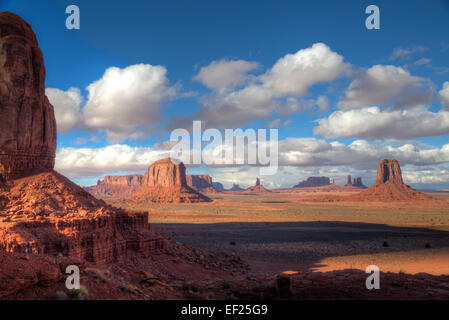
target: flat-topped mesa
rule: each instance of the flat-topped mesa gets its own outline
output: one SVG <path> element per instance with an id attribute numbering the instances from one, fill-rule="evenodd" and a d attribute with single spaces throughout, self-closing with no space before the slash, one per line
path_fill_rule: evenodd
<path id="1" fill-rule="evenodd" d="M 233 184 L 232 188 L 227 191 L 243 191 L 245 190 L 238 185 L 240 184 Z"/>
<path id="2" fill-rule="evenodd" d="M 398 160 L 392 159 L 382 159 L 378 166 L 376 181 L 376 183 L 385 183 L 390 182 L 395 184 L 402 185 L 403 183 L 402 174 L 400 166 Z"/>
<path id="3" fill-rule="evenodd" d="M 30 25 L 17 15 L 7 12 L 0 12 L 0 164 L 0 169 L 5 179 L 13 179 L 34 173 L 53 170 L 56 147 L 56 123 L 53 108 L 45 95 L 45 70 L 42 53 L 38 46 L 36 37 Z"/>
<path id="4" fill-rule="evenodd" d="M 126 198 L 132 201 L 139 201 L 157 203 L 181 203 L 204 202 L 212 201 L 210 199 L 192 188 L 187 184 L 186 175 L 186 169 L 183 163 L 177 164 L 173 163 L 170 158 L 163 159 L 153 163 L 145 174 L 143 180 L 143 184 L 141 188 Z"/>
<path id="5" fill-rule="evenodd" d="M 330 185 L 330 179 L 327 177 L 321 176 L 323 177 L 308 177 L 307 180 L 305 180 L 301 182 L 294 186 L 292 187 L 294 188 L 298 188 L 317 187 Z"/>
<path id="6" fill-rule="evenodd" d="M 95 186 L 85 187 L 86 192 L 87 191 L 96 197 L 102 199 L 106 199 L 116 197 L 122 197 L 126 196 L 139 189 L 143 184 L 143 175 L 133 174 L 134 175 L 116 176 L 105 176 L 103 180 L 99 180 Z"/>
<path id="7" fill-rule="evenodd" d="M 135 174 L 134 175 L 116 176 L 105 176 L 103 180 L 96 184 L 99 185 L 130 186 L 141 186 L 143 183 L 143 175 Z"/>

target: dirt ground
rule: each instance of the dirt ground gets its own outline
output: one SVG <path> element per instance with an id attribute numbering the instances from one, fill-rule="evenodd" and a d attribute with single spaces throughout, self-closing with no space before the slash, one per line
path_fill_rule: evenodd
<path id="1" fill-rule="evenodd" d="M 424 272 L 434 275 L 449 275 L 449 193 L 436 193 L 431 195 L 446 200 L 436 204 L 400 202 L 390 203 L 376 202 L 349 202 L 324 203 L 308 202 L 309 194 L 285 194 L 274 193 L 262 195 L 248 195 L 222 194 L 208 195 L 214 199 L 213 203 L 195 204 L 162 204 L 149 207 L 132 208 L 113 200 L 112 204 L 126 208 L 150 211 L 150 223 L 154 224 L 157 231 L 172 239 L 189 245 L 195 248 L 217 252 L 236 253 L 251 267 L 253 273 L 261 276 L 287 271 L 322 272 L 346 269 L 357 269 L 364 270 L 369 265 L 373 264 L 378 266 L 382 272 L 389 272 L 413 274 Z"/>

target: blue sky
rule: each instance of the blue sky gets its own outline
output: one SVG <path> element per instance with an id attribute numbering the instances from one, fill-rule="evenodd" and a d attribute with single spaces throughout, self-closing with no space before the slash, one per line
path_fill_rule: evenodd
<path id="1" fill-rule="evenodd" d="M 89 184 L 106 174 L 114 173 L 141 172 L 147 164 L 143 163 L 157 156 L 154 145 L 168 140 L 170 130 L 198 118 L 220 128 L 257 128 L 278 127 L 284 161 L 278 177 L 261 177 L 269 187 L 283 187 L 295 184 L 309 175 L 332 175 L 342 184 L 346 173 L 365 176 L 367 183 L 372 182 L 376 163 L 380 157 L 397 157 L 405 168 L 405 181 L 422 188 L 449 188 L 449 153 L 448 138 L 449 84 L 445 91 L 445 82 L 449 81 L 449 1 L 271 1 L 112 1 L 15 0 L 0 2 L 0 9 L 17 13 L 32 25 L 44 55 L 47 72 L 46 87 L 60 90 L 47 93 L 56 110 L 59 129 L 57 169 L 81 184 Z M 214 169 L 201 167 L 190 172 L 207 172 L 226 185 L 236 182 L 249 185 L 258 173 L 253 168 L 241 167 Z M 106 69 L 118 67 L 116 77 L 133 77 L 156 81 L 155 85 L 130 86 L 126 94 L 116 95 L 104 86 Z M 307 54 L 324 53 L 323 61 L 302 73 L 290 74 L 292 61 L 305 61 Z M 66 5 L 77 4 L 81 12 L 81 30 L 65 29 Z M 365 8 L 372 3 L 380 7 L 380 30 L 367 30 Z M 219 119 L 235 111 L 227 104 L 248 102 L 252 111 L 236 109 L 234 125 L 232 116 L 224 123 Z M 269 93 L 269 97 L 246 95 L 240 101 L 239 95 L 255 87 Z M 104 156 L 130 159 L 128 165 L 121 162 L 105 164 Z M 98 86 L 97 95 L 90 100 L 87 87 L 96 81 Z M 216 84 L 213 76 L 219 65 L 225 73 Z M 126 118 L 138 109 L 146 119 Z M 287 67 L 279 71 L 275 66 L 282 58 Z M 325 67 L 327 61 L 340 58 L 333 66 Z M 339 159 L 347 147 L 349 160 Z M 367 122 L 368 131 L 362 123 L 356 126 L 350 120 Z M 64 100 L 70 87 L 72 101 Z M 402 133 L 407 128 L 413 129 L 409 134 Z M 400 129 L 390 129 L 395 122 Z M 113 150 L 106 150 L 106 146 L 116 146 Z M 291 150 L 302 147 L 299 154 Z M 73 97 L 82 99 L 77 104 Z"/>

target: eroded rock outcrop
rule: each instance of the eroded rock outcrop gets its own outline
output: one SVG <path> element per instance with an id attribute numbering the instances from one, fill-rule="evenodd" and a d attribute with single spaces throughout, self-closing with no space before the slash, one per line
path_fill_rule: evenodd
<path id="1" fill-rule="evenodd" d="M 127 199 L 131 201 L 161 203 L 184 203 L 207 202 L 212 200 L 199 192 L 188 186 L 185 172 L 187 172 L 183 163 L 176 164 L 168 158 L 156 161 L 152 164 L 144 175 L 143 186 L 137 191 L 129 195 Z"/>
<path id="2" fill-rule="evenodd" d="M 45 95 L 45 69 L 43 61 L 43 56 L 31 26 L 18 16 L 8 12 L 0 12 L 0 19 L 0 152 L 0 173 L 7 179 L 12 179 L 45 170 L 52 170 L 54 166 L 56 143 L 56 123 L 53 108 Z"/>
<path id="3" fill-rule="evenodd" d="M 404 200 L 411 201 L 432 199 L 431 197 L 411 188 L 403 183 L 402 175 L 399 163 L 396 159 L 382 159 L 378 166 L 376 183 L 367 189 L 355 195 L 348 197 L 348 199 L 358 201 L 397 201 Z"/>

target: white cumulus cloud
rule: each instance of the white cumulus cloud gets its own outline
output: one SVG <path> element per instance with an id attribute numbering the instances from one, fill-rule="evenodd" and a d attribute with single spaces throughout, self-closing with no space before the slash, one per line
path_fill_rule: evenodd
<path id="1" fill-rule="evenodd" d="M 341 109 L 347 109 L 360 108 L 375 105 L 391 105 L 396 108 L 403 108 L 432 102 L 434 98 L 434 90 L 428 86 L 428 80 L 419 77 L 413 76 L 407 71 L 400 67 L 389 65 L 376 65 L 356 75 L 354 79 L 345 91 L 345 98 L 336 105 Z"/>
<path id="2" fill-rule="evenodd" d="M 445 109 L 449 111 L 449 81 L 445 81 L 447 82 L 444 82 L 443 87 L 439 92 L 439 96 L 442 104 Z"/>
<path id="3" fill-rule="evenodd" d="M 79 89 L 71 87 L 66 91 L 61 90 L 56 88 L 47 88 L 45 92 L 51 104 L 54 106 L 55 116 L 57 124 L 57 129 L 58 133 L 66 133 L 73 129 L 80 127 L 83 124 L 81 110 L 81 105 L 83 101 L 83 98 Z"/>
<path id="4" fill-rule="evenodd" d="M 340 138 L 360 138 L 370 140 L 374 140 L 386 138 L 409 139 L 419 137 L 442 136 L 440 135 L 449 134 L 449 112 L 445 111 L 433 112 L 422 106 L 401 110 L 386 110 L 382 111 L 379 107 L 370 107 L 359 109 L 335 111 L 327 118 L 317 120 L 318 126 L 313 131 L 315 135 L 321 136 L 327 139 Z"/>
<path id="5" fill-rule="evenodd" d="M 317 43 L 310 47 L 300 50 L 293 54 L 288 54 L 281 58 L 268 70 L 264 74 L 252 78 L 244 87 L 233 90 L 225 90 L 227 84 L 231 82 L 224 79 L 221 89 L 201 98 L 202 108 L 188 118 L 174 118 L 174 127 L 187 127 L 192 120 L 203 120 L 208 127 L 221 128 L 233 128 L 244 125 L 258 119 L 270 120 L 275 111 L 279 111 L 284 114 L 297 112 L 303 110 L 305 102 L 296 105 L 295 99 L 308 94 L 308 89 L 317 83 L 330 82 L 341 76 L 350 69 L 349 64 L 345 63 L 342 56 L 334 52 L 326 45 L 322 43 Z M 321 111 L 330 107 L 327 98 L 319 97 L 316 101 L 312 99 L 305 104 L 317 105 Z M 208 86 L 218 89 L 219 81 L 214 73 L 214 83 L 209 82 Z M 214 68 L 221 67 L 224 62 L 213 64 Z M 239 78 L 243 73 L 236 77 L 229 77 L 234 80 Z"/>
<path id="6" fill-rule="evenodd" d="M 129 138 L 133 139 L 142 137 L 156 123 L 160 120 L 161 106 L 164 101 L 175 94 L 175 90 L 168 85 L 167 72 L 164 67 L 145 64 L 136 64 L 123 69 L 112 67 L 107 69 L 101 79 L 94 82 L 87 87 L 88 93 L 88 100 L 83 109 L 85 123 L 88 128 L 104 130 L 109 141 L 116 142 Z"/>
<path id="7" fill-rule="evenodd" d="M 243 60 L 227 60 L 223 59 L 221 60 L 211 62 L 208 66 L 202 67 L 197 75 L 193 79 L 202 83 L 209 88 L 214 89 L 232 88 L 242 84 L 246 81 L 248 72 L 258 69 L 259 65 L 257 62 L 251 62 Z"/>

